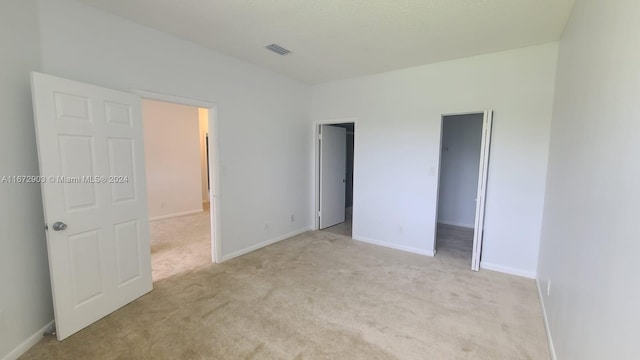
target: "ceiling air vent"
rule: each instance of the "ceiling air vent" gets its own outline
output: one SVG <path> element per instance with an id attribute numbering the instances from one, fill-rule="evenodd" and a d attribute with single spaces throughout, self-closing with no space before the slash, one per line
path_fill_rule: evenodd
<path id="1" fill-rule="evenodd" d="M 292 52 L 276 44 L 271 44 L 266 46 L 267 49 L 276 53 L 280 55 L 286 55 Z"/>

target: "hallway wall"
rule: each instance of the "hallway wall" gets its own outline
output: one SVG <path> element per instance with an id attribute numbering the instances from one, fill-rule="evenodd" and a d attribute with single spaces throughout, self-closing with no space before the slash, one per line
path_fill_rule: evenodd
<path id="1" fill-rule="evenodd" d="M 201 153 L 199 135 L 199 111 L 197 107 L 152 100 L 143 99 L 142 104 L 145 157 L 149 218 L 153 220 L 202 212 L 202 173 Z"/>

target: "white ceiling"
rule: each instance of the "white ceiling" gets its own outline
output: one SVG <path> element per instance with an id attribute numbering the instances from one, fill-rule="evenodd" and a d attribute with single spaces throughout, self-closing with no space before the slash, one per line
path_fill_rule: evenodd
<path id="1" fill-rule="evenodd" d="M 352 77 L 532 45 L 559 40 L 575 0 L 128 0 L 79 0 L 84 3 L 92 5 L 133 21 L 194 42 L 311 84 Z M 263 46 L 276 43 L 292 51 L 289 55 L 281 56 L 266 50 Z"/>

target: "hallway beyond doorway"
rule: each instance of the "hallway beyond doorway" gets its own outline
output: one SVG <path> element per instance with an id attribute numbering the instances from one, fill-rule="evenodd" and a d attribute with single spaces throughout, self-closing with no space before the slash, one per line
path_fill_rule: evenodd
<path id="1" fill-rule="evenodd" d="M 150 222 L 152 269 L 153 282 L 180 274 L 207 265 L 211 264 L 210 213 L 207 209 L 201 213 Z"/>

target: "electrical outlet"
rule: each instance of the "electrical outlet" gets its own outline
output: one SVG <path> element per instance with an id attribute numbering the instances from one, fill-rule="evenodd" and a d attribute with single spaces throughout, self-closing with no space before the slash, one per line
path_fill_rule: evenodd
<path id="1" fill-rule="evenodd" d="M 550 296 L 551 285 L 551 281 L 549 280 L 547 283 L 547 296 Z"/>
<path id="2" fill-rule="evenodd" d="M 295 220 L 294 214 L 291 214 L 290 217 L 290 221 L 292 222 L 296 221 Z"/>

